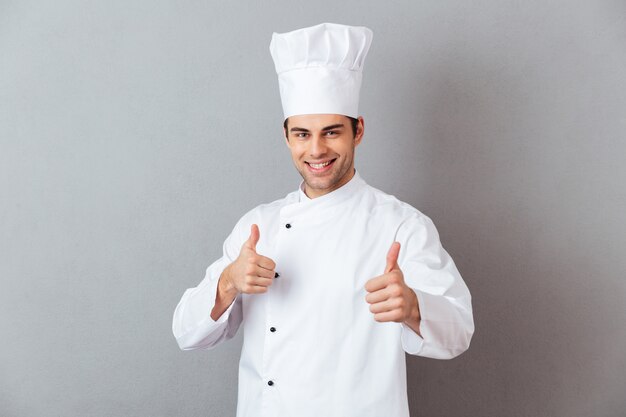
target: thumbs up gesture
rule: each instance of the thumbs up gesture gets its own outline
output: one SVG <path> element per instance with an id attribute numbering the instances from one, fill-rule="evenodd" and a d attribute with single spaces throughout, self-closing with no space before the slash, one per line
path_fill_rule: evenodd
<path id="1" fill-rule="evenodd" d="M 247 241 L 243 244 L 238 258 L 225 269 L 225 280 L 231 289 L 235 289 L 238 293 L 255 294 L 263 293 L 267 292 L 268 288 L 272 283 L 275 276 L 275 262 L 270 258 L 260 255 L 256 251 L 256 246 L 260 237 L 259 227 L 254 223 L 251 227 L 251 232 Z"/>
<path id="2" fill-rule="evenodd" d="M 400 246 L 400 242 L 393 242 L 388 252 L 386 265 L 384 273 L 367 281 L 365 287 L 367 293 L 366 300 L 370 305 L 370 310 L 374 315 L 374 319 L 379 322 L 405 322 L 414 330 L 419 334 L 419 325 L 420 315 L 418 301 L 416 294 L 410 287 L 405 284 L 403 273 L 400 268 L 397 261 L 399 256 Z"/>

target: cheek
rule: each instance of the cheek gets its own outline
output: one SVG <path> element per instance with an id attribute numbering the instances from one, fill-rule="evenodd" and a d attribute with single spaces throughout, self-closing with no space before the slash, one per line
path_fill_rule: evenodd
<path id="1" fill-rule="evenodd" d="M 291 149 L 290 147 L 290 151 L 292 159 L 296 161 L 302 158 L 303 152 L 297 148 L 292 147 Z"/>
<path id="2" fill-rule="evenodd" d="M 349 158 L 352 153 L 352 149 L 349 147 L 342 147 L 341 150 L 338 150 L 338 153 L 342 155 L 345 158 Z"/>
<path id="3" fill-rule="evenodd" d="M 306 154 L 306 146 L 305 146 L 301 144 L 299 145 L 292 146 L 291 151 L 292 157 L 295 159 L 303 159 Z"/>

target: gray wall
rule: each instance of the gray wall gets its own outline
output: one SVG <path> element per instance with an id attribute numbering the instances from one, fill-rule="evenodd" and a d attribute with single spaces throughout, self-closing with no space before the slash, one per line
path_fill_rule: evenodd
<path id="1" fill-rule="evenodd" d="M 357 152 L 357 167 L 366 181 L 416 206 L 433 219 L 473 294 L 476 332 L 469 351 L 450 362 L 408 356 L 410 401 L 413 416 L 511 416 L 616 417 L 626 415 L 626 185 L 626 2 L 622 1 L 321 1 L 315 2 L 119 1 L 63 1 L 45 2 L 0 0 L 0 403 L 1 416 L 234 416 L 240 337 L 209 351 L 179 352 L 171 333 L 171 314 L 183 291 L 201 281 L 207 265 L 220 255 L 222 241 L 244 211 L 294 190 L 300 181 L 281 137 L 281 112 L 277 84 L 268 48 L 272 30 L 281 32 L 326 21 L 369 26 L 376 35 L 366 64 L 361 110 L 366 122 L 366 137 Z"/>

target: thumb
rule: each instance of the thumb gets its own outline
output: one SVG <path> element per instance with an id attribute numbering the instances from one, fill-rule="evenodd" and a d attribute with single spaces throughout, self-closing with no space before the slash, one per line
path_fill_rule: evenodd
<path id="1" fill-rule="evenodd" d="M 253 250 L 254 251 L 256 251 L 256 246 L 260 237 L 259 227 L 255 224 L 251 224 L 251 232 L 249 237 L 245 244 L 245 246 Z"/>
<path id="2" fill-rule="evenodd" d="M 397 262 L 399 254 L 400 248 L 400 242 L 393 242 L 387 254 L 386 261 L 385 274 L 395 269 L 399 269 L 399 266 Z"/>

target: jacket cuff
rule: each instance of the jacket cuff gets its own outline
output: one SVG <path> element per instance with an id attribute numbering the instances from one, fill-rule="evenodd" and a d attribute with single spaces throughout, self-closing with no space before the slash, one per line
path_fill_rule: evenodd
<path id="1" fill-rule="evenodd" d="M 417 334 L 414 330 L 404 323 L 401 323 L 402 328 L 401 333 L 401 338 L 403 350 L 408 354 L 417 355 L 421 352 L 424 343 L 424 339 Z"/>
<path id="2" fill-rule="evenodd" d="M 226 331 L 228 324 L 227 322 L 236 303 L 237 297 L 217 320 L 213 320 L 210 314 L 215 305 L 215 301 L 219 279 L 216 278 L 196 288 L 187 290 L 184 294 L 175 312 L 175 318 L 173 327 L 173 331 L 180 348 L 184 350 L 196 348 L 201 345 L 210 344 L 221 337 L 223 332 Z"/>

